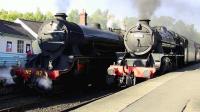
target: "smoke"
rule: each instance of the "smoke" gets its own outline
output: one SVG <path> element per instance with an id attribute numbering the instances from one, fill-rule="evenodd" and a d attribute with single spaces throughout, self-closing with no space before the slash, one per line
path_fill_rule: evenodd
<path id="1" fill-rule="evenodd" d="M 139 18 L 142 19 L 147 19 L 151 18 L 154 13 L 156 10 L 161 4 L 161 0 L 133 0 L 133 1 L 137 8 L 139 12 Z"/>
<path id="2" fill-rule="evenodd" d="M 54 0 L 55 8 L 55 13 L 66 13 L 69 8 L 70 4 L 70 0 Z"/>
<path id="3" fill-rule="evenodd" d="M 52 80 L 47 77 L 40 77 L 42 78 L 37 78 L 36 81 L 39 88 L 43 90 L 47 90 L 47 91 L 52 89 Z"/>
<path id="4" fill-rule="evenodd" d="M 34 54 L 38 54 L 41 53 L 41 50 L 39 46 L 38 40 L 34 40 L 32 43 L 32 47 L 33 51 Z"/>
<path id="5" fill-rule="evenodd" d="M 186 38 L 190 38 L 188 39 L 198 42 L 200 42 L 200 33 L 196 30 L 194 25 L 192 24 L 187 24 L 185 21 L 181 20 L 176 20 L 175 18 L 168 16 L 162 16 L 160 17 L 153 17 L 151 22 L 152 26 L 163 26 L 167 27 L 167 29 L 174 31 L 179 34 L 186 37 Z"/>
<path id="6" fill-rule="evenodd" d="M 110 14 L 107 15 L 107 19 L 108 19 L 106 24 L 107 28 L 111 28 L 115 29 L 116 28 L 120 28 L 120 21 L 117 19 L 116 18 L 114 15 Z"/>
<path id="7" fill-rule="evenodd" d="M 11 67 L 7 68 L 0 68 L 0 80 L 4 82 L 3 85 L 5 86 L 14 84 L 13 78 L 12 77 L 10 73 Z"/>
<path id="8" fill-rule="evenodd" d="M 114 21 L 111 19 L 107 21 L 107 28 L 113 28 L 114 26 Z"/>
<path id="9" fill-rule="evenodd" d="M 113 28 L 114 21 L 115 17 L 114 16 L 109 13 L 111 12 L 108 12 L 107 17 L 108 20 L 106 24 L 107 28 Z"/>

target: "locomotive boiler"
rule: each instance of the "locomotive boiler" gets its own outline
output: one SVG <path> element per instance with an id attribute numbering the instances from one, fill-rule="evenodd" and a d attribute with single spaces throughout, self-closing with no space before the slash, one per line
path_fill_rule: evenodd
<path id="1" fill-rule="evenodd" d="M 84 80 L 84 81 L 89 80 L 88 84 L 89 83 L 95 83 L 101 80 L 105 80 L 104 76 L 107 72 L 103 73 L 111 63 L 116 60 L 115 52 L 124 50 L 123 38 L 119 35 L 111 32 L 85 26 L 78 25 L 74 23 L 66 21 L 66 15 L 62 13 L 55 14 L 55 19 L 44 22 L 39 31 L 38 36 L 38 40 L 39 46 L 42 52 L 36 56 L 28 61 L 25 68 L 16 68 L 12 70 L 12 75 L 16 77 L 16 82 L 23 82 L 27 85 L 41 89 L 47 90 L 51 90 L 54 84 L 68 81 L 69 77 L 75 77 L 80 80 L 73 81 L 74 85 L 82 85 L 78 82 Z"/>
<path id="2" fill-rule="evenodd" d="M 108 74 L 107 82 L 110 84 L 116 83 L 120 86 L 128 86 L 136 84 L 136 78 L 143 78 L 148 79 L 153 77 L 157 74 L 162 74 L 170 71 L 174 69 L 190 62 L 194 62 L 199 60 L 200 48 L 199 44 L 189 39 L 190 37 L 187 38 L 176 33 L 172 31 L 167 30 L 167 28 L 163 26 L 159 26 L 151 27 L 149 24 L 150 20 L 139 20 L 139 23 L 128 31 L 124 39 L 124 43 L 126 48 L 126 52 L 118 52 L 118 60 L 116 64 L 112 65 L 108 68 Z"/>

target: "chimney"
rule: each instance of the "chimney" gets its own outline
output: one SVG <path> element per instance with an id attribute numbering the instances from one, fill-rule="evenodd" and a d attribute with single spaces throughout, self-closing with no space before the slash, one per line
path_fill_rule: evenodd
<path id="1" fill-rule="evenodd" d="M 87 14 L 85 10 L 82 10 L 81 14 L 80 12 L 80 25 L 87 25 Z"/>
<path id="2" fill-rule="evenodd" d="M 144 24 L 149 26 L 150 25 L 150 21 L 152 20 L 146 19 L 140 19 L 139 22 L 140 24 Z"/>
<path id="3" fill-rule="evenodd" d="M 57 13 L 53 16 L 55 16 L 55 18 L 63 20 L 66 20 L 67 15 L 64 13 Z"/>

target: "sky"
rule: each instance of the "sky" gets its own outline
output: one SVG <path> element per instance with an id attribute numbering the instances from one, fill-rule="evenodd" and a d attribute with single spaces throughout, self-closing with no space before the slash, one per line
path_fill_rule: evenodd
<path id="1" fill-rule="evenodd" d="M 73 9 L 77 9 L 80 11 L 83 9 L 85 9 L 89 15 L 93 13 L 95 10 L 99 9 L 103 10 L 107 10 L 107 9 L 118 18 L 121 19 L 125 17 L 129 17 L 133 16 L 138 17 L 138 12 L 133 0 L 0 0 L 0 9 L 9 10 L 13 10 L 21 12 L 35 12 L 38 8 L 44 13 L 49 11 L 53 13 L 60 12 L 68 12 Z M 154 15 L 159 17 L 160 16 L 170 16 L 178 20 L 182 20 L 186 23 L 190 24 L 194 24 L 196 29 L 200 32 L 200 12 L 199 14 L 200 8 L 200 0 L 160 0 L 161 4 L 159 8 L 155 11 Z"/>

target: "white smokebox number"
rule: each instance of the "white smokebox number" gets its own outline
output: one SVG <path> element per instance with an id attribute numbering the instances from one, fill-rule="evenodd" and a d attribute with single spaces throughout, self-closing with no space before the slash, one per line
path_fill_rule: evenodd
<path id="1" fill-rule="evenodd" d="M 144 35 L 140 33 L 137 33 L 133 35 L 134 37 L 139 38 L 143 38 L 144 36 Z"/>

